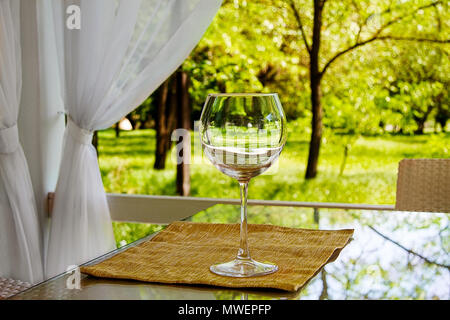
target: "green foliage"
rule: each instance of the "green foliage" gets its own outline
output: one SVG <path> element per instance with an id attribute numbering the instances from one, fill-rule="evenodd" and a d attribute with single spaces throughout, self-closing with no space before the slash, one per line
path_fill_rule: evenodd
<path id="1" fill-rule="evenodd" d="M 263 1 L 225 1 L 203 38 L 191 55 L 185 62 L 183 68 L 189 72 L 192 84 L 191 93 L 195 114 L 198 115 L 208 93 L 217 92 L 278 92 L 280 96 L 289 119 L 304 115 L 309 104 L 307 87 L 305 81 L 299 81 L 299 75 L 307 76 L 307 69 L 305 65 L 300 66 L 298 56 L 291 56 L 284 52 L 284 41 L 287 36 L 293 37 L 292 31 L 286 25 L 286 11 L 270 5 Z"/>
<path id="2" fill-rule="evenodd" d="M 161 230 L 165 227 L 164 226 L 151 224 L 135 223 L 113 222 L 113 229 L 117 247 L 124 246 L 142 238 L 146 236 Z"/>
<path id="3" fill-rule="evenodd" d="M 389 93 L 388 100 L 390 109 L 402 115 L 404 120 L 403 128 L 415 123 L 418 128 L 427 120 L 430 115 L 435 114 L 439 108 L 448 108 L 449 103 L 448 92 L 450 66 L 447 55 L 438 47 L 419 46 L 416 52 L 412 53 L 408 49 L 403 47 L 401 57 L 395 62 L 390 63 L 392 67 L 391 71 L 395 76 L 390 82 L 388 79 L 388 89 Z"/>
<path id="4" fill-rule="evenodd" d="M 140 107 L 136 109 L 130 113 L 129 117 L 134 124 L 134 129 L 152 128 L 154 126 L 154 122 L 150 121 L 155 118 L 155 111 L 154 100 L 153 96 L 151 96 L 143 102 Z"/>
<path id="5" fill-rule="evenodd" d="M 198 120 L 207 94 L 218 92 L 278 92 L 289 121 L 305 117 L 310 122 L 309 56 L 303 41 L 299 27 L 288 0 L 258 0 L 254 1 L 234 0 L 224 2 L 202 39 L 182 66 L 190 78 L 190 95 L 193 109 L 192 120 Z M 419 121 L 426 115 L 426 127 L 433 127 L 435 120 L 445 124 L 450 117 L 448 92 L 449 58 L 449 43 L 432 43 L 421 41 L 380 40 L 371 42 L 339 57 L 326 72 L 322 81 L 324 116 L 324 126 L 340 132 L 370 134 L 378 134 L 386 130 L 410 134 L 417 130 Z M 397 2 L 387 0 L 367 1 L 344 1 L 330 0 L 325 3 L 320 52 L 321 56 L 320 67 L 324 66 L 333 56 L 360 41 L 370 39 L 383 26 L 382 36 L 390 35 L 414 38 L 446 39 L 450 33 L 450 11 L 445 1 L 413 0 Z M 306 37 L 311 40 L 313 16 L 312 0 L 294 0 L 295 6 L 299 8 Z M 154 113 L 153 98 L 149 99 L 131 115 L 143 127 L 152 127 Z"/>
<path id="6" fill-rule="evenodd" d="M 447 39 L 447 43 L 434 43 L 426 41 L 408 40 L 376 40 L 352 50 L 341 56 L 333 63 L 323 79 L 323 103 L 325 111 L 324 125 L 340 132 L 374 134 L 388 131 L 412 134 L 421 126 L 432 128 L 436 115 L 440 112 L 443 125 L 441 129 L 445 131 L 445 122 L 448 118 L 448 77 L 450 65 L 448 57 L 448 46 L 449 24 L 445 22 L 449 15 L 448 4 L 436 0 L 437 5 L 431 5 L 434 1 L 408 1 L 395 3 L 390 1 L 356 1 L 348 2 L 327 1 L 324 17 L 325 29 L 322 33 L 322 66 L 336 54 L 358 43 L 379 36 L 390 36 L 408 39 Z M 311 20 L 305 13 L 305 30 L 310 30 Z"/>

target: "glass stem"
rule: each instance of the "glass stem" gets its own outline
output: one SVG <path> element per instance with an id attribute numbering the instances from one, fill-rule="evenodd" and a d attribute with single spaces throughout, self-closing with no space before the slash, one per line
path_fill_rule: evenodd
<path id="1" fill-rule="evenodd" d="M 251 259 L 248 247 L 247 219 L 247 207 L 248 185 L 248 181 L 246 182 L 239 182 L 240 187 L 241 209 L 240 237 L 240 245 L 237 256 L 237 259 L 242 260 L 249 260 Z"/>

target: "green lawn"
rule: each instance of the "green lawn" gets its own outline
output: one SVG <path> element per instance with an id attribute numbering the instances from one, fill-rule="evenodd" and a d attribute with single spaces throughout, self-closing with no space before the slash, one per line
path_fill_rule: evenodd
<path id="1" fill-rule="evenodd" d="M 307 136 L 295 133 L 291 127 L 288 141 L 274 170 L 253 179 L 250 184 L 249 197 L 255 199 L 264 199 L 381 204 L 391 204 L 395 203 L 396 178 L 398 163 L 402 158 L 448 158 L 450 154 L 450 134 L 428 134 L 421 136 L 394 136 L 388 135 L 372 137 L 359 137 L 351 147 L 343 175 L 339 175 L 344 150 L 342 141 L 349 140 L 346 136 L 334 135 L 325 140 L 322 146 L 319 167 L 319 173 L 316 179 L 305 181 L 304 176 L 308 147 Z M 128 132 L 121 132 L 120 138 L 116 138 L 113 129 L 99 132 L 99 159 L 104 185 L 107 192 L 136 194 L 175 195 L 175 165 L 170 155 L 167 160 L 166 170 L 158 171 L 153 169 L 155 141 L 155 132 L 151 130 L 140 130 Z M 193 163 L 191 167 L 191 195 L 201 197 L 239 198 L 237 182 L 221 173 L 205 160 L 201 163 Z"/>

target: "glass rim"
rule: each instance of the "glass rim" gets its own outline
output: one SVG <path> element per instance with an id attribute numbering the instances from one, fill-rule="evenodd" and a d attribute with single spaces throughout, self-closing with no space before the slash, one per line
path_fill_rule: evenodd
<path id="1" fill-rule="evenodd" d="M 234 96 L 243 97 L 262 96 L 278 96 L 278 94 L 276 93 L 212 93 L 208 94 L 208 97 L 229 97 Z"/>

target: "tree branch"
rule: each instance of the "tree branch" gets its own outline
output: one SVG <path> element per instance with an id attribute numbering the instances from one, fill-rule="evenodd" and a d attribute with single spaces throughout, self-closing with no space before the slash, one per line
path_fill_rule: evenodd
<path id="1" fill-rule="evenodd" d="M 445 40 L 437 39 L 420 38 L 412 37 L 405 37 L 399 36 L 388 35 L 384 36 L 374 36 L 366 40 L 357 43 L 336 54 L 326 63 L 321 72 L 321 77 L 333 62 L 341 56 L 357 48 L 369 43 L 376 41 L 393 40 L 406 41 L 421 42 L 440 43 L 444 44 L 446 43 L 450 43 L 450 39 L 443 39 Z"/>
<path id="2" fill-rule="evenodd" d="M 341 56 L 355 49 L 364 45 L 372 42 L 378 39 L 377 37 L 373 37 L 366 40 L 359 42 L 358 42 L 351 46 L 337 53 L 326 63 L 321 72 L 320 73 L 322 77 L 331 64 Z"/>
<path id="3" fill-rule="evenodd" d="M 356 43 L 358 43 L 360 39 L 360 35 L 362 31 L 362 30 L 367 24 L 369 20 L 374 14 L 370 14 L 364 19 L 363 23 L 358 26 L 360 27 L 356 38 L 355 44 Z M 382 16 L 392 11 L 392 0 L 390 4 L 385 10 L 378 14 L 380 16 Z"/>
<path id="4" fill-rule="evenodd" d="M 410 254 L 411 254 L 418 257 L 426 262 L 426 263 L 436 265 L 447 269 L 450 270 L 450 266 L 433 261 L 427 258 L 422 255 L 411 250 L 407 248 L 390 238 L 380 232 L 370 225 L 368 225 L 369 228 L 382 237 L 387 240 L 399 247 Z"/>
<path id="5" fill-rule="evenodd" d="M 378 35 L 385 29 L 391 25 L 392 25 L 401 21 L 404 19 L 413 15 L 419 11 L 422 10 L 432 7 L 436 7 L 437 5 L 442 3 L 443 2 L 439 0 L 423 6 L 421 6 L 410 12 L 409 13 L 402 16 L 400 16 L 389 21 L 379 28 L 376 33 Z"/>
<path id="6" fill-rule="evenodd" d="M 390 35 L 385 35 L 387 36 L 383 36 L 377 37 L 376 41 L 377 40 L 396 40 L 407 41 L 422 42 L 439 43 L 443 44 L 450 43 L 450 39 L 434 39 L 424 38 L 410 37 L 406 37 Z"/>
<path id="7" fill-rule="evenodd" d="M 327 273 L 325 269 L 324 267 L 321 272 L 322 288 L 321 295 L 320 293 L 319 300 L 323 300 L 328 299 L 328 286 L 327 279 L 326 277 Z"/>
<path id="8" fill-rule="evenodd" d="M 365 17 L 367 18 L 361 23 L 359 18 L 357 22 L 358 26 L 358 31 L 356 37 L 356 43 L 359 42 L 360 39 L 360 35 L 364 26 L 365 26 L 370 16 L 369 17 Z M 356 12 L 360 12 L 360 7 L 356 1 L 354 0 L 352 0 L 352 5 L 354 8 Z"/>
<path id="9" fill-rule="evenodd" d="M 311 48 L 308 42 L 301 19 L 300 15 L 295 6 L 295 4 L 293 0 L 290 0 L 290 2 L 289 4 L 293 12 L 298 25 L 301 32 L 302 38 L 308 53 L 311 53 Z"/>
<path id="10" fill-rule="evenodd" d="M 439 0 L 429 4 L 419 7 L 405 15 L 395 18 L 386 23 L 382 26 L 369 38 L 363 41 L 359 41 L 359 33 L 355 43 L 355 44 L 335 54 L 325 65 L 320 73 L 320 77 L 324 74 L 331 64 L 341 56 L 359 47 L 377 40 L 394 40 L 413 41 L 422 42 L 445 43 L 450 43 L 449 39 L 444 40 L 436 39 L 432 39 L 412 37 L 406 37 L 389 35 L 381 36 L 380 35 L 386 28 L 394 24 L 399 22 L 404 19 L 417 13 L 418 11 L 437 6 L 443 2 Z M 368 18 L 367 17 L 362 26 L 367 22 Z M 390 8 L 389 10 L 382 13 L 390 12 Z"/>

